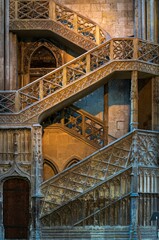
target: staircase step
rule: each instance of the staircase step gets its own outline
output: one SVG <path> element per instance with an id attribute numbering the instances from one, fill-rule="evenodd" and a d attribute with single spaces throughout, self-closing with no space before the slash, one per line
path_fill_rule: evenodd
<path id="1" fill-rule="evenodd" d="M 128 240 L 129 238 L 129 227 L 119 227 L 111 226 L 113 227 L 108 226 L 102 227 L 97 227 L 99 226 L 93 227 L 76 227 L 72 228 L 66 227 L 46 228 L 42 228 L 42 239 L 59 239 L 64 240 L 66 239 L 73 240 L 77 239 L 86 240 L 90 239 L 97 240 L 99 239 L 104 240 L 116 239 L 121 240 Z"/>

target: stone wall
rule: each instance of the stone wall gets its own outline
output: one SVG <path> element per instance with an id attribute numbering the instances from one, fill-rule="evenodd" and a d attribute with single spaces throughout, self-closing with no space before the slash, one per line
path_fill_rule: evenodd
<path id="1" fill-rule="evenodd" d="M 81 160 L 95 151 L 96 149 L 92 146 L 68 133 L 57 127 L 53 127 L 49 126 L 51 127 L 45 128 L 43 136 L 43 155 L 44 159 L 46 159 L 52 162 L 56 167 L 58 172 L 64 170 L 67 165 L 70 161 L 74 159 Z"/>
<path id="2" fill-rule="evenodd" d="M 97 23 L 111 35 L 111 37 L 117 37 L 132 36 L 133 34 L 133 0 L 80 0 L 57 0 L 58 3 L 62 4 L 83 15 L 89 18 Z"/>

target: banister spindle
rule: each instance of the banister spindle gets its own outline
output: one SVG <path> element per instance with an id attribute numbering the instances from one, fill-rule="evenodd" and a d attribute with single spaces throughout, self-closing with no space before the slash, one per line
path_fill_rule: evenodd
<path id="1" fill-rule="evenodd" d="M 39 87 L 39 96 L 40 100 L 43 99 L 44 95 L 43 97 L 43 80 L 40 80 Z"/>
<path id="2" fill-rule="evenodd" d="M 138 50 L 139 40 L 136 38 L 134 38 L 133 41 L 133 50 L 134 48 L 133 53 L 133 59 L 138 59 Z"/>
<path id="3" fill-rule="evenodd" d="M 86 59 L 86 73 L 89 73 L 90 71 L 90 62 L 91 58 L 90 60 L 90 54 L 87 54 Z"/>
<path id="4" fill-rule="evenodd" d="M 54 1 L 52 0 L 50 0 L 49 3 L 49 18 L 53 20 L 56 20 L 56 5 Z"/>
<path id="5" fill-rule="evenodd" d="M 97 45 L 101 44 L 100 43 L 100 29 L 98 25 L 96 25 L 96 29 L 95 33 L 96 37 L 95 35 Z"/>
<path id="6" fill-rule="evenodd" d="M 67 84 L 67 67 L 63 67 L 63 77 L 62 86 L 66 86 Z"/>

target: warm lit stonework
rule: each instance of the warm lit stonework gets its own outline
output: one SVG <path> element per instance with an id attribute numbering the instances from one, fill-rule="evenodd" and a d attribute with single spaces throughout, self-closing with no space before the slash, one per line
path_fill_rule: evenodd
<path id="1" fill-rule="evenodd" d="M 67 239 L 71 240 L 80 239 L 105 239 L 150 240 L 157 239 L 158 232 L 159 204 L 159 52 L 159 4 L 157 0 L 55 0 L 0 0 L 0 178 L 0 240 L 11 239 L 28 239 L 32 240 Z"/>

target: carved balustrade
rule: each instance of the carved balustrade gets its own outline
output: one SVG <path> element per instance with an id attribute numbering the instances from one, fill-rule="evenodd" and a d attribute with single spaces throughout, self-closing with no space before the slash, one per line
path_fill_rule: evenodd
<path id="1" fill-rule="evenodd" d="M 153 212 L 158 211 L 159 201 L 159 195 L 158 188 L 159 188 L 158 184 L 159 172 L 158 168 L 139 167 L 139 174 L 138 179 L 139 185 L 138 183 L 139 201 L 139 212 L 138 217 L 139 225 L 141 226 L 154 225 L 156 224 L 154 221 L 150 222 L 150 219 L 153 213 Z"/>
<path id="2" fill-rule="evenodd" d="M 91 50 L 72 61 L 55 70 L 20 89 L 15 92 L 12 92 L 12 98 L 8 97 L 8 93 L 0 92 L 1 99 L 0 104 L 1 113 L 13 113 L 13 111 L 19 112 L 19 111 L 28 109 L 29 106 L 33 106 L 40 101 L 46 98 L 46 102 L 48 101 L 48 97 L 53 95 L 53 94 L 57 93 L 57 98 L 53 97 L 55 102 L 56 98 L 57 102 L 63 99 L 63 95 L 67 95 L 71 96 L 74 92 L 82 91 L 82 89 L 88 87 L 96 81 L 97 81 L 116 71 L 134 70 L 134 68 L 140 71 L 148 72 L 152 74 L 159 75 L 159 45 L 133 38 L 119 38 L 117 39 L 112 39 Z M 92 74 L 96 73 L 96 78 L 91 79 L 90 78 L 91 82 L 88 81 L 88 74 Z M 74 85 L 74 91 L 72 88 L 74 81 L 76 84 L 76 89 Z M 62 95 L 58 96 L 61 92 L 62 89 L 65 92 Z M 69 89 L 65 90 L 66 86 L 69 86 Z M 13 106 L 13 101 L 15 101 L 15 106 Z M 104 76 L 101 71 L 104 70 Z M 128 69 L 124 67 L 128 65 Z M 86 83 L 82 83 L 82 81 L 86 81 Z M 85 86 L 87 82 L 87 86 Z M 13 99 L 15 95 L 15 99 Z"/>
<path id="3" fill-rule="evenodd" d="M 49 117 L 42 123 L 43 127 L 45 127 L 49 126 L 53 124 L 60 124 L 63 128 L 68 129 L 77 136 L 81 136 L 84 140 L 89 142 L 98 148 L 104 146 L 104 122 L 99 119 L 83 110 L 81 110 L 78 108 L 74 106 L 70 106 L 70 107 L 65 108 L 61 111 L 57 112 Z"/>
<path id="4" fill-rule="evenodd" d="M 125 137 L 119 141 L 117 140 L 112 146 L 111 144 L 107 147 L 105 147 L 78 164 L 75 165 L 54 178 L 51 179 L 42 185 L 42 191 L 45 197 L 43 201 L 42 210 L 42 216 L 47 214 L 51 212 L 57 208 L 70 200 L 75 198 L 84 192 L 87 191 L 96 185 L 101 183 L 101 182 L 114 175 L 118 172 L 125 169 L 130 165 L 130 161 L 129 157 L 131 149 L 132 138 L 132 134 L 130 134 L 126 137 Z"/>
<path id="5" fill-rule="evenodd" d="M 57 210 L 71 201 L 75 201 L 82 197 L 87 193 L 97 187 L 105 181 L 109 180 L 110 178 L 114 179 L 116 175 L 133 165 L 137 160 L 137 164 L 141 169 L 146 167 L 152 169 L 152 168 L 157 169 L 151 172 L 152 177 L 154 182 L 153 184 L 151 177 L 149 180 L 155 189 L 157 189 L 158 168 L 158 156 L 159 140 L 159 136 L 157 132 L 139 131 L 139 130 L 131 133 L 126 136 L 103 148 L 90 156 L 84 160 L 71 167 L 60 174 L 47 181 L 42 184 L 42 191 L 45 197 L 44 197 L 42 206 L 41 217 L 45 219 L 45 221 L 49 221 L 50 215 L 52 212 Z M 151 191 L 147 180 L 144 179 L 142 183 L 144 187 L 148 188 L 149 193 L 157 193 Z M 139 180 L 140 181 L 142 175 L 140 169 Z M 141 189 L 141 184 L 140 182 L 138 189 Z M 126 187 L 122 182 L 122 188 Z M 154 171 L 157 173 L 154 178 Z M 118 190 L 115 190 L 117 195 Z M 125 196 L 127 200 L 127 196 Z"/>
<path id="6" fill-rule="evenodd" d="M 89 19 L 79 14 L 78 14 L 70 9 L 59 4 L 52 0 L 33 0 L 35 1 L 29 0 L 10 0 L 10 19 L 13 23 L 14 19 L 15 21 L 19 20 L 23 21 L 24 20 L 41 20 L 39 21 L 46 20 L 52 20 L 58 22 L 63 25 L 65 27 L 70 29 L 81 35 L 98 44 L 105 42 L 106 38 L 106 32 L 103 31 L 96 23 Z"/>
<path id="7" fill-rule="evenodd" d="M 125 226 L 130 224 L 130 205 L 131 173 L 132 169 L 130 167 L 129 169 L 108 180 L 80 196 L 78 198 L 71 201 L 67 204 L 52 213 L 48 216 L 42 218 L 42 224 L 45 226 L 79 226 L 96 225 L 100 226 L 109 225 L 123 225 Z"/>

